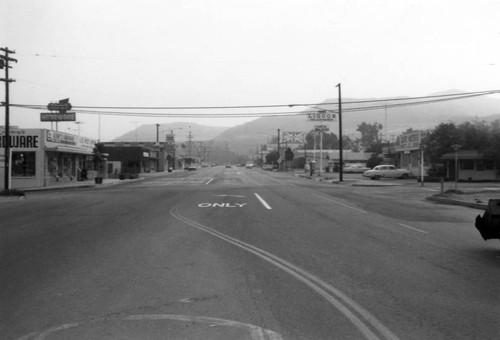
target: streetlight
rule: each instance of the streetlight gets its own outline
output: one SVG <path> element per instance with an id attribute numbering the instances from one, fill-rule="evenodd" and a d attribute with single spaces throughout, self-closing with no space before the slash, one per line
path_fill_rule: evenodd
<path id="1" fill-rule="evenodd" d="M 458 151 L 461 147 L 461 145 L 457 144 L 453 144 L 452 146 L 455 152 L 455 193 L 457 192 L 458 174 Z"/>

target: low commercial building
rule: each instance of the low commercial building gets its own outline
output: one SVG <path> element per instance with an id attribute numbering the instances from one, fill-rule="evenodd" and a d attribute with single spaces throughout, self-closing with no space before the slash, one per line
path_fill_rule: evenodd
<path id="1" fill-rule="evenodd" d="M 395 146 L 395 150 L 397 154 L 396 160 L 397 162 L 395 165 L 400 168 L 410 170 L 413 176 L 421 176 L 422 170 L 422 160 L 423 162 L 424 176 L 427 176 L 428 166 L 428 161 L 424 151 L 422 155 L 422 142 L 428 133 L 421 130 L 409 130 L 399 136 Z"/>
<path id="2" fill-rule="evenodd" d="M 446 178 L 455 180 L 456 174 L 458 175 L 457 180 L 460 181 L 500 181 L 500 159 L 490 156 L 475 150 L 457 150 L 459 151 L 445 154 L 441 158 L 445 163 Z M 455 158 L 458 164 L 458 170 L 455 166 Z"/>
<path id="3" fill-rule="evenodd" d="M 93 161 L 92 156 L 96 141 L 90 138 L 84 137 L 47 129 L 24 129 L 17 127 L 10 127 L 9 132 L 10 154 L 10 188 L 15 189 L 37 188 L 82 179 L 87 172 L 87 178 L 92 177 Z M 5 127 L 0 127 L 0 179 L 5 177 L 5 149 L 6 141 Z"/>
<path id="4" fill-rule="evenodd" d="M 99 143 L 98 148 L 100 152 L 107 154 L 107 176 L 116 177 L 121 174 L 132 175 L 137 175 L 141 173 L 164 171 L 164 155 L 163 150 L 159 146 L 155 146 L 154 143 L 138 143 L 111 142 L 107 143 Z"/>

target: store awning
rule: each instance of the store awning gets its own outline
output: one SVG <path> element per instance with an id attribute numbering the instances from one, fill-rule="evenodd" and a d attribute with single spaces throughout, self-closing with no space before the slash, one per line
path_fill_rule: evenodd
<path id="1" fill-rule="evenodd" d="M 59 147 L 51 148 L 46 148 L 46 151 L 56 152 L 67 153 L 71 153 L 88 155 L 92 155 L 93 151 L 90 149 L 77 148 L 65 147 L 57 146 Z"/>

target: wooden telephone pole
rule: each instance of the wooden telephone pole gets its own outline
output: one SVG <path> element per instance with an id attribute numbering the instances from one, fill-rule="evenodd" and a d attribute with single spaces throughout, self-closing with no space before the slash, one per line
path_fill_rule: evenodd
<path id="1" fill-rule="evenodd" d="M 9 109 L 10 107 L 9 98 L 9 83 L 16 81 L 9 78 L 9 69 L 12 66 L 9 66 L 9 62 L 14 62 L 18 63 L 16 59 L 10 57 L 9 54 L 15 54 L 15 51 L 10 50 L 7 48 L 0 48 L 0 51 L 4 51 L 4 55 L 0 55 L 0 69 L 5 68 L 5 78 L 0 78 L 0 81 L 5 81 L 5 103 L 4 101 L 5 109 L 5 133 L 4 148 L 5 152 L 4 159 L 5 159 L 4 164 L 5 168 L 4 173 L 4 190 L 6 191 L 10 190 L 10 185 L 9 181 L 10 177 L 10 125 Z"/>

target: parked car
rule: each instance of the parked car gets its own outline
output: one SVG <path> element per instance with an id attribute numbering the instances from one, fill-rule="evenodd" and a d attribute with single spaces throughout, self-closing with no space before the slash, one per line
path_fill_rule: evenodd
<path id="1" fill-rule="evenodd" d="M 370 170 L 368 170 L 363 173 L 363 176 L 376 180 L 383 178 L 401 178 L 405 179 L 411 177 L 411 171 L 403 169 L 398 169 L 392 165 L 379 165 Z"/>
<path id="2" fill-rule="evenodd" d="M 252 169 L 254 166 L 254 164 L 250 162 L 246 163 L 245 167 L 248 169 Z"/>
<path id="3" fill-rule="evenodd" d="M 343 172 L 346 173 L 363 173 L 366 171 L 372 169 L 361 164 L 352 164 L 347 166 L 346 166 L 343 168 Z"/>
<path id="4" fill-rule="evenodd" d="M 225 165 L 225 168 L 232 168 L 232 165 L 228 163 Z"/>

